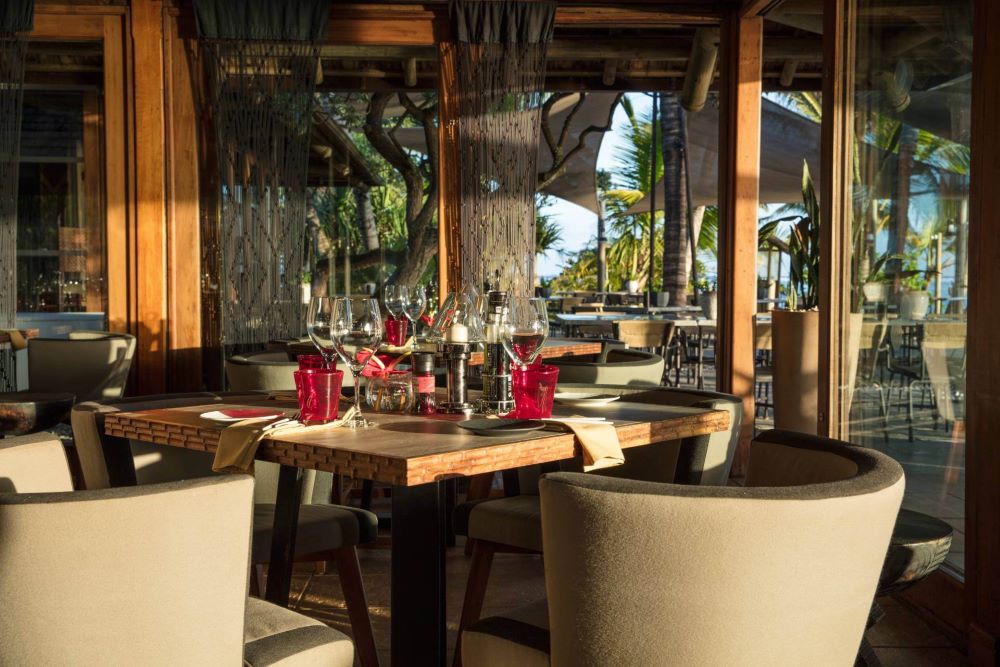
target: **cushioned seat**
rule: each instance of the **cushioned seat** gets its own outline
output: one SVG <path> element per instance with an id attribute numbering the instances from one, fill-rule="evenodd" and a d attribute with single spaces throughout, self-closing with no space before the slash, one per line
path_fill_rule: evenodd
<path id="1" fill-rule="evenodd" d="M 490 656 L 490 666 L 519 667 L 549 667 L 550 638 L 547 602 L 543 600 L 517 608 L 507 613 L 478 621 L 463 632 L 462 641 L 465 654 Z"/>
<path id="2" fill-rule="evenodd" d="M 534 551 L 542 551 L 541 522 L 541 511 L 538 495 L 525 494 L 502 498 L 485 500 L 460 504 L 455 510 L 453 523 L 456 534 L 465 535 L 477 539 Z"/>
<path id="3" fill-rule="evenodd" d="M 464 667 L 521 667 L 529 664 L 581 667 L 613 665 L 691 665 L 854 664 L 904 489 L 901 466 L 884 454 L 824 438 L 774 431 L 761 434 L 751 445 L 746 487 L 699 487 L 625 480 L 575 473 L 557 473 L 541 478 L 540 490 L 548 615 L 539 604 L 467 625 L 459 646 Z"/>
<path id="4" fill-rule="evenodd" d="M 362 544 L 374 541 L 377 537 L 377 515 L 355 507 L 324 504 L 303 503 L 300 507 L 296 539 L 296 557 L 332 551 L 350 545 Z M 251 559 L 253 563 L 267 563 L 270 558 L 271 532 L 274 520 L 275 504 L 255 502 L 253 518 L 253 535 Z"/>
<path id="5" fill-rule="evenodd" d="M 350 667 L 354 660 L 354 650 L 350 638 L 320 622 L 300 614 L 255 598 L 248 598 L 246 612 L 244 664 L 248 667 Z"/>

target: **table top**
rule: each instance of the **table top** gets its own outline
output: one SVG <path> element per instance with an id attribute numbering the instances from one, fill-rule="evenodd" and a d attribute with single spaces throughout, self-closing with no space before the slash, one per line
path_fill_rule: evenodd
<path id="1" fill-rule="evenodd" d="M 663 320 L 675 322 L 675 326 L 683 327 L 716 326 L 717 322 L 715 319 L 699 318 L 674 318 L 648 314 L 610 313 L 588 313 L 584 314 L 556 314 L 556 318 L 559 322 L 567 324 L 592 324 L 625 320 L 651 320 L 656 321 Z"/>
<path id="2" fill-rule="evenodd" d="M 546 340 L 539 353 L 540 358 L 547 359 L 601 354 L 603 343 L 599 340 L 587 340 L 552 338 Z M 470 355 L 469 366 L 483 365 L 484 361 L 484 352 L 478 351 Z"/>
<path id="3" fill-rule="evenodd" d="M 276 434 L 262 441 L 257 453 L 257 459 L 392 484 L 411 486 L 454 477 L 472 475 L 567 459 L 579 454 L 579 446 L 573 433 L 547 430 L 518 435 L 491 437 L 474 435 L 455 425 L 464 416 L 439 414 L 428 417 L 398 414 L 373 414 L 376 427 L 354 431 L 338 428 Z M 606 406 L 587 409 L 555 407 L 554 416 L 586 415 L 607 417 L 615 425 L 623 448 L 696 436 L 721 431 L 729 427 L 729 415 L 725 411 L 650 405 L 619 401 Z M 239 406 L 212 405 L 107 414 L 103 428 L 107 435 L 214 453 L 223 425 L 198 417 L 208 409 L 224 409 Z M 264 404 L 292 412 L 298 408 L 293 402 L 263 399 L 255 405 Z"/>
<path id="4" fill-rule="evenodd" d="M 26 339 L 30 339 L 38 337 L 39 333 L 39 329 L 19 329 L 22 336 Z M 10 334 L 3 330 L 0 330 L 0 344 L 6 344 L 10 343 Z"/>

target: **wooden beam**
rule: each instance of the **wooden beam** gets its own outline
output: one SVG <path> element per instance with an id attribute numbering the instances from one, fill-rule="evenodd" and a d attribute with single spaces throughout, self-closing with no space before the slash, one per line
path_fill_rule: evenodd
<path id="1" fill-rule="evenodd" d="M 824 25 L 824 68 L 822 102 L 823 123 L 821 129 L 821 202 L 820 253 L 821 274 L 819 283 L 820 313 L 819 393 L 817 412 L 818 434 L 833 437 L 845 436 L 841 408 L 848 404 L 844 347 L 848 338 L 845 333 L 848 322 L 850 275 L 850 260 L 845 254 L 851 252 L 852 207 L 851 202 L 853 145 L 854 43 L 852 26 L 855 20 L 852 3 L 845 3 L 838 0 L 825 0 Z"/>
<path id="2" fill-rule="evenodd" d="M 742 0 L 739 14 L 741 18 L 750 18 L 764 16 L 767 12 L 772 10 L 782 3 L 783 0 Z"/>
<path id="3" fill-rule="evenodd" d="M 996 341 L 996 333 L 1000 328 L 1000 295 L 995 288 L 1000 282 L 1000 189 L 995 186 L 1000 180 L 1000 135 L 995 131 L 1000 115 L 1000 42 L 995 37 L 1000 27 L 1000 4 L 989 0 L 976 0 L 974 8 L 974 30 L 971 135 L 971 179 L 969 240 L 968 367 L 966 382 L 966 596 L 969 624 L 969 659 L 975 665 L 1000 665 L 1000 511 L 1000 448 L 996 444 L 996 423 L 1000 408 L 1000 348 Z"/>
<path id="4" fill-rule="evenodd" d="M 761 77 L 763 20 L 759 18 L 742 18 L 732 15 L 723 22 L 721 40 L 722 61 L 719 169 L 720 196 L 719 263 L 720 286 L 718 376 L 719 390 L 743 398 L 744 418 L 733 470 L 736 475 L 745 474 L 748 450 L 754 427 L 754 316 L 756 309 L 756 270 L 760 151 Z"/>
<path id="5" fill-rule="evenodd" d="M 131 0 L 131 34 L 133 50 L 134 116 L 135 230 L 135 280 L 137 348 L 136 356 L 138 392 L 144 394 L 162 393 L 166 387 L 167 318 L 166 191 L 164 170 L 166 150 L 164 134 L 164 37 L 162 0 Z"/>
<path id="6" fill-rule="evenodd" d="M 439 213 L 438 217 L 439 239 L 438 267 L 439 279 L 439 303 L 443 303 L 444 298 L 450 290 L 461 289 L 461 246 L 459 153 L 457 134 L 458 103 L 457 94 L 456 50 L 454 44 L 446 42 L 439 45 L 439 70 L 438 83 L 439 105 L 439 162 L 438 166 L 439 190 Z"/>
<path id="7" fill-rule="evenodd" d="M 412 88 L 416 86 L 418 78 L 417 62 L 416 58 L 409 58 L 404 61 L 404 82 L 407 87 Z"/>

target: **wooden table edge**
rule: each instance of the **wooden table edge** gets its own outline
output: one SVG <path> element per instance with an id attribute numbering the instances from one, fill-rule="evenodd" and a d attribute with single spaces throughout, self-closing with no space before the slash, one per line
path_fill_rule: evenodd
<path id="1" fill-rule="evenodd" d="M 548 437 L 501 443 L 492 446 L 406 458 L 335 449 L 318 454 L 308 445 L 270 437 L 265 440 L 269 444 L 258 451 L 258 460 L 316 470 L 394 485 L 409 486 L 573 458 L 581 452 L 573 433 L 552 433 Z M 676 440 L 723 431 L 730 426 L 730 414 L 722 410 L 707 410 L 703 412 L 649 422 L 629 422 L 615 426 L 623 449 L 652 443 Z M 143 412 L 106 414 L 103 429 L 107 436 L 136 440 L 213 454 L 217 444 L 199 438 L 197 426 L 177 426 L 171 431 L 166 424 L 151 424 L 135 419 Z"/>

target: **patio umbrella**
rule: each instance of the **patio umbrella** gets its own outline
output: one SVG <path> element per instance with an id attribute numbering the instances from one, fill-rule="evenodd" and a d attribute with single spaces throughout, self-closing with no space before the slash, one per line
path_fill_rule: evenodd
<path id="1" fill-rule="evenodd" d="M 597 159 L 605 132 L 592 132 L 584 138 L 584 148 L 567 161 L 565 172 L 542 192 L 573 203 L 595 214 L 599 212 L 596 182 Z M 591 126 L 605 126 L 618 94 L 613 92 L 589 92 L 580 108 L 570 122 L 569 137 L 564 148 L 568 150 L 575 146 L 584 130 Z M 579 99 L 579 95 L 575 94 L 558 101 L 550 114 L 550 124 L 557 137 L 566 123 L 569 115 Z M 399 128 L 394 135 L 403 147 L 422 153 L 427 152 L 423 128 Z M 537 167 L 540 171 L 552 167 L 553 160 L 551 152 L 543 139 L 539 146 Z"/>

